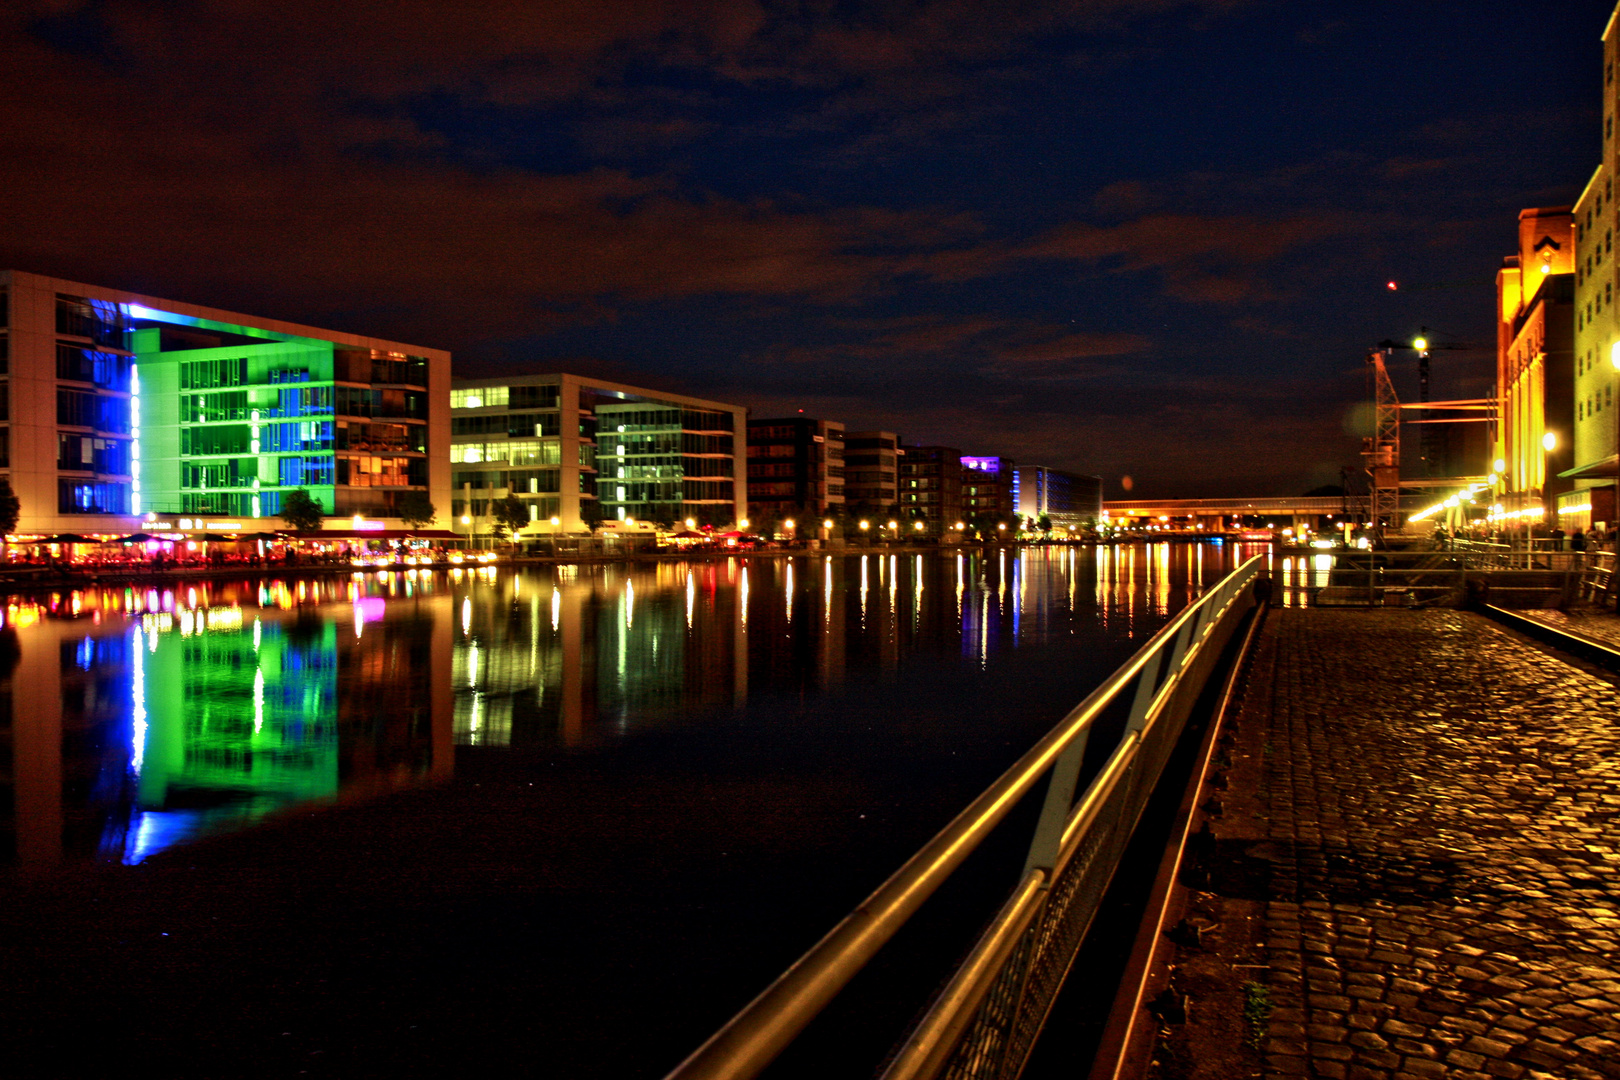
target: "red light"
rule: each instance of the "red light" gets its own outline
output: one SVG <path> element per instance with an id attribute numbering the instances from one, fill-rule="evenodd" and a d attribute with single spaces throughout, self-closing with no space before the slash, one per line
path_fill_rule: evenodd
<path id="1" fill-rule="evenodd" d="M 1398 282 L 1392 280 L 1387 282 L 1386 288 L 1390 291 L 1398 291 Z"/>

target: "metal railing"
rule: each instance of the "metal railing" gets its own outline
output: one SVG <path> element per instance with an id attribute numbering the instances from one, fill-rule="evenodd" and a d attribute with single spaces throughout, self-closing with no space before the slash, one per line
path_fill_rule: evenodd
<path id="1" fill-rule="evenodd" d="M 885 1080 L 1015 1077 L 1023 1067 L 1124 850 L 1198 696 L 1244 614 L 1252 607 L 1263 555 L 1250 559 L 1169 623 L 836 927 L 666 1078 L 672 1080 L 749 1080 L 771 1063 L 952 875 L 1042 778 L 1050 780 L 1021 878 L 997 916 L 881 1074 Z M 1101 718 L 1129 699 L 1122 736 L 1076 801 L 1089 737 Z"/>

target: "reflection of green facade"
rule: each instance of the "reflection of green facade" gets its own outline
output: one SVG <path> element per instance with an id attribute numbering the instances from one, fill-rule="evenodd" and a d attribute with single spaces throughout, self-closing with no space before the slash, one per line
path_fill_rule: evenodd
<path id="1" fill-rule="evenodd" d="M 257 622 L 238 630 L 216 629 L 190 634 L 167 632 L 145 639 L 140 661 L 147 727 L 138 796 L 142 809 L 262 800 L 275 804 L 336 795 L 338 789 L 337 684 L 336 626 L 325 619 L 319 623 L 281 625 Z"/>

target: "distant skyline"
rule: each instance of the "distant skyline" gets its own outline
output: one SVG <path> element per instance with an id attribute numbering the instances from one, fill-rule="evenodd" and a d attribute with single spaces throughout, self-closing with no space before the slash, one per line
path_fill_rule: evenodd
<path id="1" fill-rule="evenodd" d="M 1104 497 L 1173 497 L 1301 494 L 1356 464 L 1367 348 L 1417 333 L 1481 349 L 1435 353 L 1435 397 L 1490 393 L 1495 269 L 1514 248 L 1519 209 L 1572 203 L 1600 159 L 1601 33 L 1614 5 L 1604 0 L 1552 4 L 1170 0 L 843 3 L 669 0 L 560 4 L 284 0 L 264 7 L 216 0 L 19 0 L 0 10 L 0 265 L 453 351 L 458 376 L 560 369 L 750 406 L 758 416 L 807 415 L 1105 478 Z M 1409 353 L 1395 370 L 1402 394 L 1416 394 Z"/>

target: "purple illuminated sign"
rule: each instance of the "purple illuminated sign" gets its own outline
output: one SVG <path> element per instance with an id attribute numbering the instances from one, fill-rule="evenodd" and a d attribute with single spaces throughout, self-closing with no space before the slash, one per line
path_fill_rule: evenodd
<path id="1" fill-rule="evenodd" d="M 964 457 L 960 458 L 962 466 L 967 469 L 992 473 L 999 473 L 1001 469 L 1001 459 L 997 457 Z"/>

